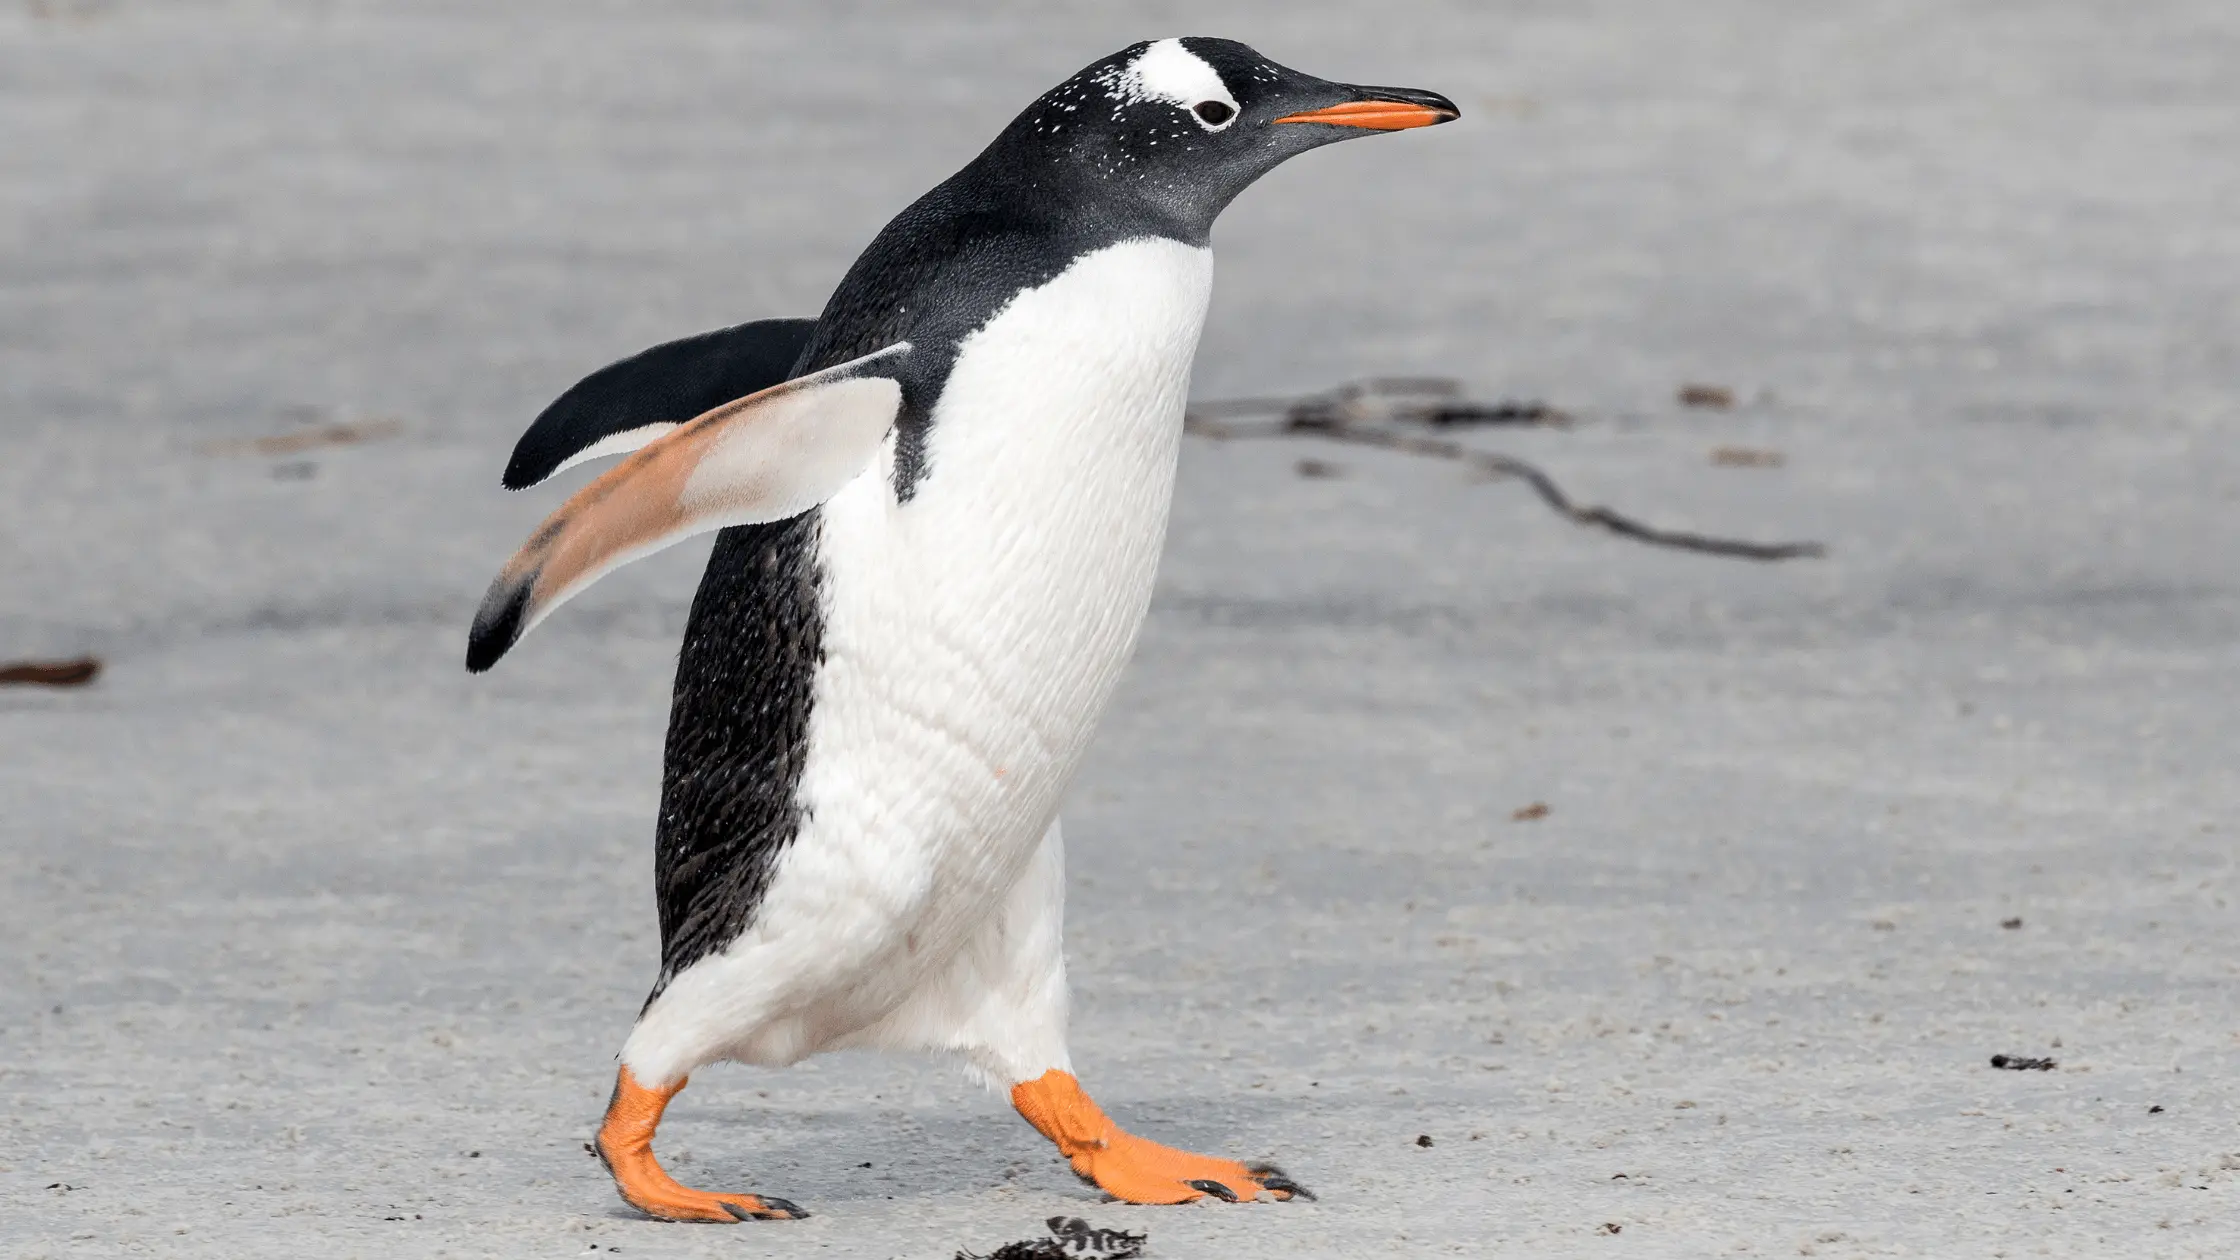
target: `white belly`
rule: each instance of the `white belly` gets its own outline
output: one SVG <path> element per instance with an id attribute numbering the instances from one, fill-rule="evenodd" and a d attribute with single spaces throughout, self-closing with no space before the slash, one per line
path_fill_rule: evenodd
<path id="1" fill-rule="evenodd" d="M 745 939 L 680 976 L 671 988 L 733 987 L 724 997 L 745 1022 L 735 1056 L 777 1063 L 811 1052 L 885 1015 L 1001 901 L 1052 819 L 1131 651 L 1149 600 L 1170 503 L 1189 373 L 1210 289 L 1211 252 L 1165 240 L 1136 240 L 1089 255 L 1041 288 L 1025 292 L 965 343 L 933 415 L 924 476 L 908 503 L 894 497 L 891 453 L 824 506 L 825 633 L 799 798 L 804 817 Z"/>

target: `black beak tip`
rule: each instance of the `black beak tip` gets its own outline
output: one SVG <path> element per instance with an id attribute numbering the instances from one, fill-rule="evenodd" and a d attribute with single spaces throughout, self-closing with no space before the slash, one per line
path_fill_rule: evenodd
<path id="1" fill-rule="evenodd" d="M 1449 98 L 1442 94 L 1422 89 L 1365 86 L 1357 89 L 1364 99 L 1384 100 L 1421 106 L 1443 115 L 1439 123 L 1452 122 L 1460 117 L 1459 107 Z"/>

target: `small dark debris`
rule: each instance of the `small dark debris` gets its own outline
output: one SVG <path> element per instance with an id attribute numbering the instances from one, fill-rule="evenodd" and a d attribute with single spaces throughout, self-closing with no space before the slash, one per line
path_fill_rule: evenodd
<path id="1" fill-rule="evenodd" d="M 352 445 L 381 440 L 400 434 L 404 430 L 401 422 L 391 418 L 377 418 L 358 422 L 330 424 L 286 434 L 251 439 L 208 443 L 198 449 L 208 455 L 251 454 L 274 456 L 293 455 L 321 447 Z"/>
<path id="2" fill-rule="evenodd" d="M 469 1158 L 480 1158 L 482 1153 L 478 1150 L 470 1150 L 467 1154 Z"/>
<path id="3" fill-rule="evenodd" d="M 1603 1235 L 1617 1235 L 1622 1233 L 1622 1225 L 1614 1222 L 1605 1222 L 1597 1229 L 1597 1233 Z"/>
<path id="4" fill-rule="evenodd" d="M 1712 384 L 1696 383 L 1685 383 L 1677 391 L 1677 401 L 1683 406 L 1695 408 L 1720 409 L 1731 409 L 1735 403 L 1735 392 L 1727 387 Z"/>
<path id="5" fill-rule="evenodd" d="M 1434 1144 L 1434 1140 L 1429 1134 L 1421 1134 L 1416 1137 L 1415 1141 L 1415 1145 L 1422 1148 L 1431 1148 Z"/>
<path id="6" fill-rule="evenodd" d="M 1629 1174 L 1622 1173 L 1613 1174 L 1610 1180 L 1630 1180 Z"/>
<path id="7" fill-rule="evenodd" d="M 1070 1246 L 1078 1253 L 1100 1253 L 1103 1260 L 1125 1260 L 1140 1255 L 1147 1240 L 1147 1234 L 1090 1226 L 1084 1218 L 1053 1216 L 1045 1221 L 1055 1238 Z"/>
<path id="8" fill-rule="evenodd" d="M 1052 1236 L 1009 1243 L 986 1255 L 959 1249 L 955 1260 L 1127 1260 L 1140 1256 L 1147 1241 L 1147 1234 L 1091 1226 L 1081 1217 L 1052 1216 L 1045 1222 Z"/>
<path id="9" fill-rule="evenodd" d="M 2159 1105 L 2151 1105 L 2148 1109 L 2148 1114 L 2162 1114 L 2165 1110 L 2163 1106 Z"/>
<path id="10" fill-rule="evenodd" d="M 1784 466 L 1786 460 L 1785 455 L 1777 450 L 1736 446 L 1721 446 L 1711 450 L 1709 458 L 1713 465 L 1723 467 L 1758 468 L 1772 468 Z"/>
<path id="11" fill-rule="evenodd" d="M 597 1151 L 593 1144 L 589 1142 L 583 1142 L 583 1148 L 587 1156 L 597 1158 Z"/>
<path id="12" fill-rule="evenodd" d="M 862 1169 L 869 1169 L 873 1168 L 873 1164 L 870 1162 L 863 1162 L 857 1166 Z"/>
<path id="13" fill-rule="evenodd" d="M 1069 1260 L 1062 1245 L 1051 1239 L 1039 1239 L 1014 1241 L 985 1254 L 959 1248 L 953 1260 Z"/>
<path id="14" fill-rule="evenodd" d="M 1547 803 L 1537 801 L 1513 811 L 1511 821 L 1518 822 L 1534 821 L 1548 817 L 1552 809 Z"/>
<path id="15" fill-rule="evenodd" d="M 50 1184 L 44 1188 L 51 1190 L 60 1190 L 66 1192 L 72 1191 L 77 1188 L 71 1184 L 58 1182 Z"/>
<path id="16" fill-rule="evenodd" d="M 1315 459 L 1299 459 L 1294 466 L 1296 475 L 1305 479 L 1338 479 L 1344 475 L 1343 466 L 1331 462 Z"/>
<path id="17" fill-rule="evenodd" d="M 1503 400 L 1494 404 L 1454 403 L 1435 405 L 1420 412 L 1420 420 L 1433 427 L 1453 427 L 1483 425 L 1538 425 L 1556 427 L 1567 426 L 1573 422 L 1572 416 L 1544 402 L 1535 400 L 1527 401 Z"/>
<path id="18" fill-rule="evenodd" d="M 2000 928 L 2007 930 L 2020 930 L 2024 925 L 2024 920 L 2019 917 L 2012 917 L 2001 920 Z"/>
<path id="19" fill-rule="evenodd" d="M 2057 1067 L 2057 1061 L 2053 1059 L 2005 1055 L 2005 1054 L 1991 1056 L 1990 1065 L 1997 1069 L 2020 1071 L 2050 1071 Z"/>
<path id="20" fill-rule="evenodd" d="M 19 661 L 0 664 L 0 684 L 34 685 L 60 687 L 81 686 L 94 681 L 103 666 L 100 659 L 88 656 L 74 659 L 43 661 Z"/>
<path id="21" fill-rule="evenodd" d="M 1291 429 L 1316 430 L 1362 423 L 1414 424 L 1437 428 L 1507 425 L 1565 427 L 1575 422 L 1573 416 L 1544 401 L 1505 399 L 1490 403 L 1470 401 L 1462 396 L 1461 382 L 1445 378 L 1375 378 L 1346 384 L 1326 392 L 1297 399 L 1256 399 L 1203 403 L 1195 410 L 1206 420 L 1217 414 L 1280 412 Z"/>

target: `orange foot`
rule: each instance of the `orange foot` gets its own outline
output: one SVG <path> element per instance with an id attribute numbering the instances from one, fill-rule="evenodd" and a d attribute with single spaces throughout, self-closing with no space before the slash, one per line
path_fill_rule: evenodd
<path id="1" fill-rule="evenodd" d="M 1011 1099 L 1022 1116 L 1068 1157 L 1076 1174 L 1121 1200 L 1139 1204 L 1185 1203 L 1209 1196 L 1232 1202 L 1255 1199 L 1263 1190 L 1279 1200 L 1315 1198 L 1272 1165 L 1249 1165 L 1171 1149 L 1124 1132 L 1084 1093 L 1073 1075 L 1053 1068 L 1040 1078 L 1014 1086 Z"/>
<path id="2" fill-rule="evenodd" d="M 789 1201 L 777 1197 L 703 1192 L 680 1185 L 663 1170 L 650 1150 L 653 1137 L 668 1102 L 687 1084 L 684 1078 L 660 1090 L 645 1088 L 625 1066 L 620 1073 L 595 1146 L 601 1159 L 614 1178 L 618 1192 L 625 1201 L 656 1219 L 675 1221 L 731 1222 L 750 1219 L 780 1220 L 804 1218 L 810 1214 Z"/>

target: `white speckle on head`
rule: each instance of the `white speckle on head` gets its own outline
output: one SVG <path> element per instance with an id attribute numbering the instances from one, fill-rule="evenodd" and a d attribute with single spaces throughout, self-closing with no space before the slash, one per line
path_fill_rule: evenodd
<path id="1" fill-rule="evenodd" d="M 1184 46 L 1179 38 L 1170 38 L 1152 42 L 1130 64 L 1101 74 L 1097 81 L 1112 95 L 1118 107 L 1148 101 L 1168 102 L 1188 112 L 1206 131 L 1224 130 L 1239 113 L 1238 103 L 1214 68 Z M 1208 100 L 1227 107 L 1219 123 L 1209 123 L 1194 110 Z"/>

